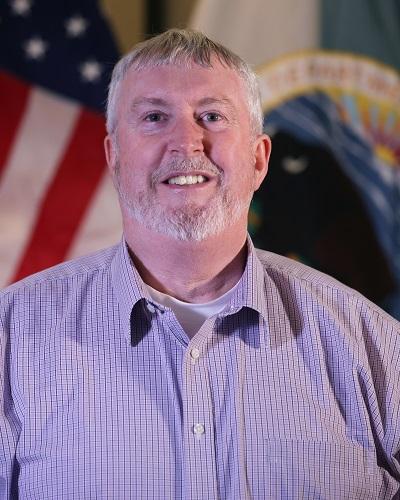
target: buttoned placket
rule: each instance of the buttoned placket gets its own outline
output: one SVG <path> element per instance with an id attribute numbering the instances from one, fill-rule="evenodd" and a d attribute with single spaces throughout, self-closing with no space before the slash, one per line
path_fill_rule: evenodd
<path id="1" fill-rule="evenodd" d="M 201 500 L 218 499 L 216 468 L 216 452 L 215 448 L 213 406 L 209 375 L 207 367 L 207 351 L 210 344 L 210 338 L 214 324 L 214 319 L 209 319 L 203 325 L 200 330 L 190 342 L 185 354 L 182 367 L 184 440 L 185 474 L 187 488 L 184 499 Z"/>

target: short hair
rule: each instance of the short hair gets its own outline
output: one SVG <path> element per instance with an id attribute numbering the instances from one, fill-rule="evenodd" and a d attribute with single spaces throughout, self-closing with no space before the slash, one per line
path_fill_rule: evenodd
<path id="1" fill-rule="evenodd" d="M 221 64 L 235 71 L 243 81 L 246 92 L 252 131 L 257 134 L 262 132 L 263 122 L 260 94 L 257 78 L 250 66 L 237 55 L 222 45 L 213 41 L 199 31 L 187 29 L 171 29 L 147 40 L 139 43 L 117 63 L 113 70 L 109 88 L 106 111 L 106 127 L 109 134 L 113 134 L 116 128 L 116 103 L 120 84 L 129 69 L 139 70 L 164 65 L 185 65 L 190 66 L 193 62 L 201 66 L 208 68 L 212 67 L 212 56 L 216 57 Z"/>

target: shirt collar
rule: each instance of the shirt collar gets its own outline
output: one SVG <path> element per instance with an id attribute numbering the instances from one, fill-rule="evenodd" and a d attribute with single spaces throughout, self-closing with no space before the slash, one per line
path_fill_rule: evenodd
<path id="1" fill-rule="evenodd" d="M 263 320 L 264 328 L 260 328 L 260 341 L 265 341 L 269 333 L 271 346 L 280 344 L 292 335 L 291 325 L 280 292 L 275 282 L 268 272 L 268 268 L 261 263 L 250 237 L 247 236 L 247 259 L 245 269 L 225 315 L 233 314 L 245 306 L 257 312 Z M 126 241 L 122 239 L 111 265 L 112 285 L 120 306 L 124 331 L 128 339 L 131 340 L 131 314 L 137 303 L 142 300 L 151 301 L 149 293 L 131 259 Z"/>
<path id="2" fill-rule="evenodd" d="M 129 254 L 128 246 L 124 238 L 123 238 L 118 248 L 111 265 L 112 286 L 117 297 L 120 308 L 121 316 L 124 332 L 128 340 L 131 341 L 131 314 L 137 303 L 144 300 L 151 300 L 146 288 L 138 272 L 135 267 Z"/>
<path id="3" fill-rule="evenodd" d="M 236 292 L 232 298 L 231 303 L 231 312 L 237 311 L 243 307 L 247 307 L 256 311 L 267 321 L 267 305 L 265 299 L 264 283 L 265 279 L 265 272 L 261 263 L 256 254 L 256 251 L 249 235 L 247 238 L 247 259 L 245 268 L 242 276 L 236 289 Z"/>
<path id="4" fill-rule="evenodd" d="M 249 234 L 247 240 L 247 248 L 248 252 L 246 266 L 234 296 L 232 299 L 229 314 L 233 313 L 245 307 L 257 312 L 260 317 L 260 343 L 269 342 L 271 347 L 279 345 L 292 336 L 292 331 L 290 322 L 282 299 L 280 290 L 274 280 L 272 275 L 268 271 L 268 266 L 261 262 Z"/>

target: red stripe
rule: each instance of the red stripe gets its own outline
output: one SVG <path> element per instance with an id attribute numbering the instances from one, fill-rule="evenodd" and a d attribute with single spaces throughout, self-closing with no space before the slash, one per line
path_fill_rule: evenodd
<path id="1" fill-rule="evenodd" d="M 28 99 L 30 87 L 1 70 L 0 75 L 0 164 L 0 178 L 7 162 L 10 150 L 18 130 L 20 123 L 25 111 Z"/>
<path id="2" fill-rule="evenodd" d="M 88 111 L 82 111 L 75 127 L 74 132 L 62 161 L 41 205 L 31 238 L 26 247 L 23 257 L 12 281 L 15 281 L 23 277 L 58 263 L 64 260 L 79 226 L 83 216 L 89 205 L 101 179 L 105 165 L 105 160 L 103 150 L 103 142 L 105 134 L 104 117 Z"/>

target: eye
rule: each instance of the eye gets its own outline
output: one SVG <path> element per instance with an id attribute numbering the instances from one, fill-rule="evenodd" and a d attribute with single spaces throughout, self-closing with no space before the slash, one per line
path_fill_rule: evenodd
<path id="1" fill-rule="evenodd" d="M 201 119 L 207 122 L 217 122 L 222 120 L 222 116 L 219 113 L 215 112 L 208 112 L 201 116 Z"/>
<path id="2" fill-rule="evenodd" d="M 148 114 L 147 114 L 144 119 L 148 122 L 158 122 L 163 120 L 163 117 L 162 113 L 157 112 L 153 112 Z"/>

